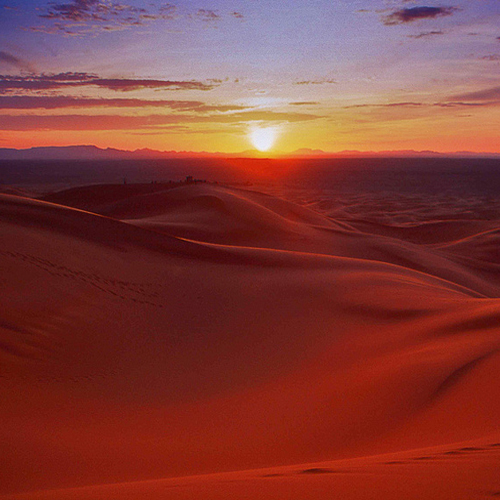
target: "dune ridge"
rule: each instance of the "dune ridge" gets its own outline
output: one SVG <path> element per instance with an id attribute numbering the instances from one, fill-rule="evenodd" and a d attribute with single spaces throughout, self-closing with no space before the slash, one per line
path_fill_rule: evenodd
<path id="1" fill-rule="evenodd" d="M 405 240 L 400 233 L 368 232 L 369 225 L 340 222 L 287 201 L 247 190 L 204 184 L 126 195 L 104 190 L 93 207 L 91 188 L 79 200 L 74 192 L 57 194 L 58 203 L 9 195 L 0 195 L 2 305 L 0 319 L 0 395 L 5 403 L 0 414 L 0 498 L 20 499 L 163 498 L 329 498 L 335 488 L 346 498 L 371 498 L 374 491 L 382 498 L 484 498 L 500 491 L 496 470 L 500 442 L 499 413 L 500 307 L 495 230 L 456 231 L 456 239 L 438 245 L 430 236 L 417 243 L 414 234 Z M 76 198 L 82 209 L 68 207 Z"/>

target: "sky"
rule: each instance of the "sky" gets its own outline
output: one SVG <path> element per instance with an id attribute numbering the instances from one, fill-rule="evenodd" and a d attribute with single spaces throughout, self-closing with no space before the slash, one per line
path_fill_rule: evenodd
<path id="1" fill-rule="evenodd" d="M 327 151 L 360 150 L 364 151 L 409 150 L 500 152 L 500 0 L 413 1 L 409 0 L 190 0 L 166 2 L 151 0 L 0 0 L 0 148 L 87 144 L 131 150 L 143 148 L 236 153 L 257 147 L 254 138 L 260 135 L 275 151 L 290 152 L 307 147 Z"/>

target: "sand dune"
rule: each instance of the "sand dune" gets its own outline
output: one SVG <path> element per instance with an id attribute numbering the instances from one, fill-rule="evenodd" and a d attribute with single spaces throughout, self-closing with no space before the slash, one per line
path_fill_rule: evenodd
<path id="1" fill-rule="evenodd" d="M 446 245 L 442 245 L 440 248 L 450 253 L 460 256 L 464 256 L 473 259 L 499 265 L 500 263 L 500 229 L 495 229 L 488 231 L 482 232 L 453 242 Z"/>
<path id="2" fill-rule="evenodd" d="M 498 443 L 485 441 L 477 443 L 457 443 L 453 446 L 415 450 L 401 453 L 346 460 L 253 470 L 231 473 L 94 486 L 73 489 L 45 491 L 5 497 L 13 500 L 34 499 L 41 500 L 58 499 L 62 500 L 99 499 L 119 500 L 125 498 L 147 498 L 153 500 L 168 498 L 178 499 L 202 498 L 211 500 L 239 498 L 260 498 L 268 500 L 276 500 L 284 498 L 299 498 L 305 500 L 336 497 L 351 500 L 382 498 L 389 500 L 432 498 L 451 500 L 463 498 L 493 498 L 499 495 L 497 475 Z"/>
<path id="3" fill-rule="evenodd" d="M 463 235 L 445 245 L 431 246 L 345 224 L 289 202 L 257 193 L 206 184 L 124 196 L 104 189 L 93 207 L 91 194 L 79 202 L 86 211 L 15 196 L 0 195 L 2 305 L 0 319 L 1 400 L 0 425 L 0 498 L 36 499 L 159 498 L 332 498 L 332 492 L 348 498 L 482 498 L 499 494 L 498 473 L 500 394 L 500 322 L 499 283 L 494 252 L 495 232 Z M 71 205 L 71 195 L 60 193 L 57 202 Z"/>
<path id="4" fill-rule="evenodd" d="M 402 225 L 390 225 L 351 219 L 349 222 L 351 226 L 357 228 L 362 231 L 401 239 L 419 244 L 443 244 L 463 239 L 499 226 L 498 221 L 473 220 L 442 220 L 427 222 Z"/>
<path id="5" fill-rule="evenodd" d="M 367 223 L 362 230 L 351 225 L 333 220 L 306 208 L 262 193 L 213 185 L 202 184 L 158 191 L 158 185 L 143 186 L 142 190 L 150 189 L 154 192 L 136 194 L 132 191 L 125 199 L 119 185 L 107 189 L 97 187 L 98 195 L 92 199 L 92 187 L 68 190 L 45 198 L 69 205 L 74 205 L 145 228 L 182 238 L 225 245 L 278 249 L 380 261 L 396 264 L 461 284 L 487 296 L 498 296 L 500 292 L 496 275 L 499 269 L 486 265 L 482 258 L 462 260 L 450 259 L 448 253 L 420 245 L 415 245 L 415 240 L 430 240 L 430 232 L 449 242 L 452 235 L 460 235 L 457 240 L 467 231 L 469 236 L 473 228 L 485 227 L 465 221 L 463 231 L 457 231 L 456 224 L 449 223 L 422 224 L 414 227 L 385 226 L 385 234 L 380 234 L 380 225 L 371 232 L 367 232 Z M 127 192 L 135 188 L 126 186 L 123 191 Z M 465 255 L 470 253 L 466 248 Z M 369 228 L 374 229 L 373 223 Z"/>

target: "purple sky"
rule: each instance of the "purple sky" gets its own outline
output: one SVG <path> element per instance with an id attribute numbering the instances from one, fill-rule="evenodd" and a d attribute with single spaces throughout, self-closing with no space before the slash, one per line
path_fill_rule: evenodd
<path id="1" fill-rule="evenodd" d="M 429 2 L 366 0 L 292 0 L 186 1 L 174 3 L 109 0 L 0 0 L 0 147 L 87 143 L 113 147 L 237 151 L 249 148 L 249 132 L 256 127 L 273 127 L 277 134 L 276 148 L 285 151 L 308 147 L 334 151 L 344 149 L 415 149 L 500 151 L 500 0 Z"/>

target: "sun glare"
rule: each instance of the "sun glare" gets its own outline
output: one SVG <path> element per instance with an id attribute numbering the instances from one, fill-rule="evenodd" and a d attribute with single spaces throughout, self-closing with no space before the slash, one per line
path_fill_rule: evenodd
<path id="1" fill-rule="evenodd" d="M 277 132 L 275 128 L 254 128 L 250 133 L 250 140 L 253 145 L 257 150 L 262 151 L 268 151 L 273 145 L 276 139 Z"/>

